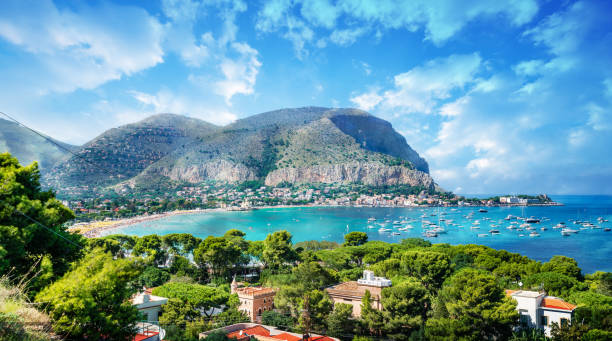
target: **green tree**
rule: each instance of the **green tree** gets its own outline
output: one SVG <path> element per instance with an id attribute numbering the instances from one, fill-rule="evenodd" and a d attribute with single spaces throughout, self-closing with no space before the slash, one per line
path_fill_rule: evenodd
<path id="1" fill-rule="evenodd" d="M 578 266 L 577 262 L 574 259 L 564 256 L 555 255 L 548 262 L 543 264 L 541 268 L 541 272 L 554 272 L 558 273 L 580 280 L 582 279 L 581 270 Z"/>
<path id="2" fill-rule="evenodd" d="M 294 261 L 298 259 L 298 255 L 292 247 L 292 243 L 291 241 L 292 237 L 290 233 L 285 230 L 277 231 L 267 236 L 265 240 L 262 255 L 262 261 L 267 265 L 265 266 L 273 270 L 278 270 L 284 265 L 293 263 Z"/>
<path id="3" fill-rule="evenodd" d="M 53 320 L 53 328 L 55 332 L 64 335 L 68 338 L 77 340 L 88 339 L 97 340 L 103 337 L 111 339 L 127 339 L 135 334 L 134 324 L 141 319 L 140 312 L 130 304 L 129 298 L 134 292 L 129 284 L 139 275 L 139 269 L 132 260 L 124 259 L 114 259 L 110 254 L 96 251 L 74 265 L 73 269 L 67 273 L 60 279 L 39 293 L 35 300 L 44 303 L 50 316 Z"/>
<path id="4" fill-rule="evenodd" d="M 71 262 L 81 257 L 80 250 L 83 243 L 79 235 L 67 233 L 63 224 L 74 218 L 74 214 L 57 200 L 51 191 L 41 191 L 40 178 L 37 162 L 25 167 L 20 166 L 17 159 L 4 152 L 0 157 L 0 275 L 12 269 L 16 274 L 25 274 L 32 268 L 33 264 L 39 264 L 32 270 L 39 271 L 42 258 L 47 256 L 49 266 L 47 270 L 48 277 L 46 281 L 36 286 L 40 287 L 51 279 L 57 278 L 67 271 Z M 39 225 L 35 221 L 39 222 L 48 228 Z"/>
<path id="5" fill-rule="evenodd" d="M 283 330 L 291 330 L 294 326 L 294 319 L 290 316 L 284 315 L 275 311 L 271 310 L 263 312 L 262 317 L 262 324 L 276 327 Z"/>
<path id="6" fill-rule="evenodd" d="M 377 310 L 372 307 L 373 301 L 370 290 L 366 290 L 362 299 L 361 306 L 361 314 L 360 325 L 362 334 L 369 334 L 377 336 L 381 336 L 384 325 L 382 314 L 379 310 Z"/>
<path id="7" fill-rule="evenodd" d="M 222 237 L 217 237 L 209 236 L 194 250 L 194 261 L 202 268 L 207 267 L 211 269 L 215 276 L 229 277 L 229 269 L 239 261 L 241 254 L 241 250 L 233 243 Z"/>
<path id="8" fill-rule="evenodd" d="M 168 254 L 164 246 L 161 238 L 157 235 L 147 235 L 138 239 L 133 249 L 133 255 L 138 256 L 144 257 L 145 261 L 148 263 L 159 266 L 165 265 L 168 258 Z"/>
<path id="9" fill-rule="evenodd" d="M 574 278 L 557 272 L 541 272 L 527 277 L 524 282 L 525 286 L 536 289 L 543 289 L 550 295 L 563 297 L 567 297 L 575 290 L 581 290 L 586 289 L 586 285 L 580 282 Z"/>
<path id="10" fill-rule="evenodd" d="M 452 269 L 450 259 L 446 254 L 430 251 L 407 251 L 402 256 L 401 260 L 405 272 L 409 275 L 420 279 L 425 287 L 429 290 L 435 290 L 441 286 L 444 281 L 451 273 Z"/>
<path id="11" fill-rule="evenodd" d="M 358 246 L 364 244 L 368 241 L 368 236 L 366 233 L 362 232 L 351 232 L 347 234 L 344 237 L 345 243 L 344 241 L 343 246 Z"/>
<path id="12" fill-rule="evenodd" d="M 295 277 L 295 286 L 307 290 L 319 289 L 335 282 L 335 278 L 324 268 L 318 262 L 307 262 L 305 263 L 301 263 L 296 267 L 294 267 L 292 271 Z"/>
<path id="13" fill-rule="evenodd" d="M 200 243 L 202 240 L 190 234 L 186 233 L 174 233 L 162 236 L 162 241 L 165 248 L 174 255 L 186 256 L 193 252 L 193 251 Z"/>
<path id="14" fill-rule="evenodd" d="M 169 282 L 152 290 L 154 296 L 155 295 L 170 298 L 176 298 L 181 300 L 190 304 L 195 308 L 205 312 L 210 310 L 212 308 L 219 308 L 228 302 L 229 294 L 221 289 L 213 287 L 205 286 L 200 284 L 196 284 L 177 282 Z"/>
<path id="15" fill-rule="evenodd" d="M 430 301 L 428 292 L 421 284 L 417 283 L 404 282 L 398 285 L 382 289 L 381 303 L 384 309 L 382 313 L 384 321 L 384 331 L 390 338 L 399 340 L 408 339 L 411 333 L 420 329 L 423 325 L 425 321 L 426 315 L 430 307 Z"/>
<path id="16" fill-rule="evenodd" d="M 497 283 L 493 276 L 483 271 L 466 268 L 453 275 L 439 292 L 438 299 L 434 313 L 434 317 L 427 320 L 425 331 L 428 339 L 433 340 L 461 339 L 466 340 L 501 339 L 508 339 L 512 333 L 512 327 L 518 322 L 518 315 L 515 309 L 515 302 L 506 297 L 502 289 Z"/>
<path id="17" fill-rule="evenodd" d="M 334 306 L 333 311 L 328 315 L 326 323 L 327 325 L 327 334 L 330 336 L 340 338 L 345 338 L 346 336 L 354 333 L 355 325 L 356 321 L 352 318 L 353 306 L 349 304 L 341 303 L 336 303 Z"/>
<path id="18" fill-rule="evenodd" d="M 326 293 L 320 290 L 313 290 L 305 293 L 300 305 L 301 311 L 306 310 L 305 303 L 306 296 L 308 299 L 308 310 L 310 318 L 311 330 L 326 330 L 326 320 L 333 307 L 331 300 Z M 304 331 L 305 325 L 304 314 L 301 315 L 298 321 L 300 330 Z"/>
<path id="19" fill-rule="evenodd" d="M 148 266 L 150 267 L 146 267 L 136 280 L 136 284 L 140 287 L 145 287 L 149 288 L 159 286 L 165 283 L 170 280 L 170 274 L 166 271 L 152 266 Z"/>

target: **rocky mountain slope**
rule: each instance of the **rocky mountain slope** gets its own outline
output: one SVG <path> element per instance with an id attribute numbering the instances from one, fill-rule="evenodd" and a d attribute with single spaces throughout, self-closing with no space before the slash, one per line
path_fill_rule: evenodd
<path id="1" fill-rule="evenodd" d="M 108 186 L 131 178 L 139 174 L 150 165 L 161 159 L 179 147 L 198 141 L 203 137 L 220 128 L 204 121 L 178 115 L 168 114 L 158 114 L 136 123 L 110 129 L 83 146 L 76 152 L 77 156 L 73 156 L 43 174 L 43 180 L 45 184 L 55 188 L 61 192 L 64 187 L 92 186 Z"/>
<path id="2" fill-rule="evenodd" d="M 44 171 L 49 169 L 61 160 L 67 159 L 70 153 L 29 130 L 11 121 L 0 119 L 0 152 L 9 152 L 19 160 L 22 165 L 29 165 L 34 161 L 38 161 L 40 169 Z M 53 140 L 58 144 L 72 151 L 78 150 L 79 147 Z"/>
<path id="3" fill-rule="evenodd" d="M 361 183 L 369 185 L 385 185 L 404 184 L 434 188 L 434 181 L 429 175 L 428 165 L 388 123 L 361 110 L 308 107 L 273 111 L 244 118 L 221 128 L 195 119 L 172 115 L 158 115 L 137 123 L 110 130 L 88 143 L 78 152 L 81 157 L 89 159 L 88 163 L 74 157 L 56 166 L 44 179 L 52 186 L 114 186 L 113 188 L 135 189 L 159 188 L 160 184 L 173 183 L 200 183 L 208 181 L 241 182 L 248 180 L 259 180 L 269 185 L 284 183 Z"/>

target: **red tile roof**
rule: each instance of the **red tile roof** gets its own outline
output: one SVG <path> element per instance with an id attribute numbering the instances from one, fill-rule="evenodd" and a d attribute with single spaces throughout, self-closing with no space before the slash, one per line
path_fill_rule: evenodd
<path id="1" fill-rule="evenodd" d="M 141 341 L 146 340 L 154 336 L 160 334 L 157 332 L 147 332 L 149 333 L 136 334 L 133 340 L 134 341 Z"/>
<path id="2" fill-rule="evenodd" d="M 238 340 L 249 339 L 248 335 L 270 336 L 270 331 L 267 329 L 259 325 L 253 327 L 245 329 L 232 332 L 227 335 L 228 338 L 234 338 Z M 242 330 L 242 336 L 240 333 Z"/>
<path id="3" fill-rule="evenodd" d="M 298 341 L 302 340 L 302 338 L 288 333 L 283 333 L 279 334 L 270 336 L 276 339 L 287 341 Z"/>
<path id="4" fill-rule="evenodd" d="M 572 311 L 576 308 L 576 305 L 571 304 L 560 299 L 554 298 L 550 298 L 546 297 L 542 299 L 541 306 L 543 307 L 557 309 L 563 310 Z"/>

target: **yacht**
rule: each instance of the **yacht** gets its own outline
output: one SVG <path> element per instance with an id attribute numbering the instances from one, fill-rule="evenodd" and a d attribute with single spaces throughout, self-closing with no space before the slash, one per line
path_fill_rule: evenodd
<path id="1" fill-rule="evenodd" d="M 547 229 L 547 227 L 542 227 L 541 229 L 542 231 L 546 231 Z"/>
<path id="2" fill-rule="evenodd" d="M 478 234 L 478 237 L 488 237 L 488 234 Z"/>
<path id="3" fill-rule="evenodd" d="M 570 228 L 566 228 L 562 229 L 561 233 L 562 235 L 566 235 L 570 233 L 574 233 L 575 234 L 579 232 L 579 230 L 569 229 Z"/>
<path id="4" fill-rule="evenodd" d="M 392 235 L 400 235 L 400 233 L 398 232 L 393 232 Z"/>
<path id="5" fill-rule="evenodd" d="M 526 221 L 524 222 L 529 223 L 540 223 L 541 220 L 533 217 L 531 217 L 524 220 Z"/>
<path id="6" fill-rule="evenodd" d="M 508 215 L 503 219 L 507 220 L 511 220 L 517 218 L 515 217 L 514 216 L 509 214 L 510 215 Z"/>
<path id="7" fill-rule="evenodd" d="M 494 234 L 498 234 L 501 232 L 497 229 L 492 229 L 488 231 L 490 232 L 488 233 Z"/>
<path id="8" fill-rule="evenodd" d="M 478 210 L 480 211 L 478 212 L 482 213 L 486 213 L 489 211 L 483 208 L 482 208 Z"/>
<path id="9" fill-rule="evenodd" d="M 427 231 L 423 233 L 423 236 L 428 237 L 437 237 L 438 235 L 434 232 L 431 231 Z"/>
<path id="10" fill-rule="evenodd" d="M 535 231 L 532 232 L 528 235 L 531 237 L 538 237 L 541 235 Z"/>
<path id="11" fill-rule="evenodd" d="M 382 227 L 381 228 L 377 230 L 380 232 L 387 232 L 392 231 L 391 229 Z"/>

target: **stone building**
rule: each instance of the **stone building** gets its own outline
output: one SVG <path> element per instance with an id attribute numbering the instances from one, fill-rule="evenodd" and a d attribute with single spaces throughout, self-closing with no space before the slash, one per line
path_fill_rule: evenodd
<path id="1" fill-rule="evenodd" d="M 231 284 L 231 294 L 235 293 L 238 295 L 240 302 L 238 309 L 248 315 L 252 322 L 261 322 L 261 317 L 264 312 L 274 309 L 274 297 L 276 293 L 276 290 L 272 288 L 258 287 L 243 287 L 239 288 L 235 278 L 234 279 Z"/>
<path id="2" fill-rule="evenodd" d="M 339 303 L 349 304 L 353 306 L 353 316 L 358 318 L 361 314 L 361 302 L 366 291 L 370 291 L 372 302 L 372 308 L 379 310 L 382 310 L 381 299 L 381 292 L 384 287 L 390 287 L 392 284 L 390 280 L 382 277 L 375 277 L 372 271 L 365 270 L 362 278 L 357 281 L 351 281 L 338 284 L 327 288 L 326 291 L 334 304 Z"/>

